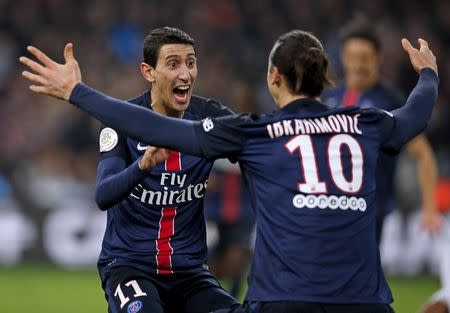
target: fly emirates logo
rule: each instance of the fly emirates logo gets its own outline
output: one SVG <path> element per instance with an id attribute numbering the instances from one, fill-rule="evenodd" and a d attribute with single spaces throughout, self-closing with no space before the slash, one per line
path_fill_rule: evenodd
<path id="1" fill-rule="evenodd" d="M 185 187 L 187 174 L 179 175 L 172 173 L 161 173 L 160 185 L 164 187 L 162 191 L 155 191 L 146 189 L 140 184 L 136 186 L 134 191 L 129 195 L 132 197 L 146 204 L 153 205 L 176 205 L 203 198 L 204 196 L 208 181 L 200 183 L 194 185 L 190 184 Z M 178 190 L 169 190 L 168 185 L 178 187 Z"/>

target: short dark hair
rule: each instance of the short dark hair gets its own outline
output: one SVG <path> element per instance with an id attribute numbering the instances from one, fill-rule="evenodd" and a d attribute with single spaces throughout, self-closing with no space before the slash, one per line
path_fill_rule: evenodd
<path id="1" fill-rule="evenodd" d="M 316 97 L 320 95 L 326 85 L 330 85 L 330 81 L 327 77 L 328 62 L 328 58 L 321 43 L 312 33 L 300 30 L 293 30 L 279 37 L 274 46 L 271 52 L 270 58 L 273 65 L 277 67 L 280 71 L 287 79 L 289 87 L 294 94 L 305 94 L 311 97 Z"/>
<path id="2" fill-rule="evenodd" d="M 379 52 L 381 48 L 381 42 L 377 32 L 368 18 L 363 15 L 358 15 L 341 29 L 339 34 L 341 45 L 344 45 L 348 40 L 353 39 L 362 39 L 367 41 L 371 43 L 376 51 Z"/>
<path id="3" fill-rule="evenodd" d="M 190 45 L 194 47 L 195 41 L 190 35 L 183 31 L 177 28 L 171 27 L 161 27 L 153 30 L 144 40 L 143 54 L 144 62 L 148 64 L 153 67 L 157 66 L 156 65 L 160 49 L 163 45 L 170 44 L 185 44 Z"/>

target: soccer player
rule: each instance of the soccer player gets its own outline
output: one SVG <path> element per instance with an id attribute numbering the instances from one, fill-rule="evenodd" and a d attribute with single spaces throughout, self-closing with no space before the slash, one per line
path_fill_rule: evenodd
<path id="1" fill-rule="evenodd" d="M 139 140 L 135 140 L 112 128 L 103 126 L 99 135 L 100 153 L 96 190 L 96 201 L 100 209 L 107 210 L 107 225 L 98 264 L 98 268 L 110 312 L 206 312 L 236 304 L 236 300 L 226 293 L 207 269 L 206 233 L 203 208 L 204 195 L 213 162 L 207 159 L 174 151 L 170 152 L 152 147 Z M 233 113 L 216 101 L 191 95 L 197 75 L 196 57 L 193 38 L 179 29 L 166 27 L 154 30 L 144 39 L 143 53 L 144 61 L 140 66 L 142 75 L 151 85 L 151 89 L 129 101 L 145 110 L 151 110 L 167 116 L 189 120 L 200 120 L 208 116 L 221 116 Z"/>
<path id="2" fill-rule="evenodd" d="M 81 74 L 69 43 L 65 49 L 66 64 L 55 64 L 36 48 L 30 47 L 29 51 L 37 57 L 43 65 L 25 57 L 19 59 L 36 73 L 26 71 L 22 74 L 33 82 L 32 91 L 66 100 L 107 124 L 113 126 L 139 141 L 211 159 L 229 157 L 238 160 L 256 212 L 257 229 L 255 254 L 248 280 L 249 286 L 244 306 L 223 312 L 301 312 L 366 313 L 391 312 L 392 296 L 382 271 L 375 233 L 375 175 L 379 150 L 385 150 L 394 153 L 425 128 L 436 100 L 438 83 L 436 59 L 425 40 L 419 39 L 420 49 L 416 49 L 404 38 L 402 44 L 420 77 L 405 106 L 391 113 L 377 109 L 347 108 L 329 109 L 318 100 L 328 80 L 326 76 L 328 60 L 319 40 L 309 33 L 295 30 L 281 36 L 276 42 L 269 56 L 267 81 L 270 92 L 279 110 L 270 115 L 258 116 L 250 114 L 231 117 L 207 118 L 200 122 L 168 118 L 104 95 L 81 83 Z"/>
<path id="3" fill-rule="evenodd" d="M 384 84 L 380 79 L 381 51 L 381 43 L 374 29 L 366 19 L 361 17 L 354 20 L 344 27 L 341 32 L 341 56 L 344 72 L 344 83 L 335 88 L 325 92 L 322 98 L 325 103 L 332 107 L 349 107 L 353 106 L 368 107 L 374 107 L 389 111 L 395 110 L 404 104 L 404 100 L 400 93 Z M 437 177 L 437 167 L 434 154 L 425 136 L 421 134 L 406 144 L 406 149 L 416 160 L 418 176 L 421 188 L 422 202 L 422 219 L 421 223 L 424 229 L 434 233 L 438 231 L 442 222 L 440 214 L 437 210 L 434 196 Z M 376 208 L 376 232 L 379 244 L 381 240 L 383 222 L 385 218 L 396 206 L 394 192 L 394 176 L 396 168 L 397 157 L 385 153 L 381 153 L 378 160 L 380 170 L 376 172 L 377 185 Z"/>

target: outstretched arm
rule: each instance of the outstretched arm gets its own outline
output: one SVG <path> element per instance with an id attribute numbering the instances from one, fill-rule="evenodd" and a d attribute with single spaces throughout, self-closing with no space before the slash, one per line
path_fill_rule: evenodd
<path id="1" fill-rule="evenodd" d="M 105 95 L 92 89 L 81 83 L 81 74 L 79 66 L 73 54 L 73 45 L 70 43 L 65 46 L 64 52 L 65 64 L 58 64 L 38 49 L 30 46 L 26 49 L 42 63 L 34 61 L 27 57 L 20 57 L 20 61 L 34 72 L 25 71 L 21 74 L 32 82 L 30 89 L 34 92 L 51 96 L 63 100 L 68 100 L 76 106 L 85 111 L 106 125 L 111 126 L 123 134 L 143 142 L 156 146 L 175 150 L 193 155 L 204 156 L 196 137 L 194 129 L 195 122 L 166 117 L 129 103 Z"/>
<path id="2" fill-rule="evenodd" d="M 399 150 L 402 146 L 415 137 L 424 130 L 430 118 L 434 106 L 437 101 L 438 89 L 438 82 L 436 58 L 428 47 L 428 43 L 424 39 L 419 39 L 420 49 L 415 49 L 407 39 L 403 39 L 402 44 L 404 49 L 409 55 L 411 63 L 415 70 L 421 74 L 417 84 L 409 96 L 404 106 L 391 112 L 394 119 L 384 121 L 387 125 L 383 125 L 385 129 L 391 129 L 384 134 L 388 136 L 383 145 L 385 149 Z"/>

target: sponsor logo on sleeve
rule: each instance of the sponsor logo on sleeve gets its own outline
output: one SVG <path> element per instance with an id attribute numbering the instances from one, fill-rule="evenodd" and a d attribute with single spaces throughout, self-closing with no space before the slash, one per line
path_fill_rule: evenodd
<path id="1" fill-rule="evenodd" d="M 202 124 L 203 126 L 204 131 L 207 132 L 208 132 L 214 128 L 214 124 L 212 120 L 210 118 L 206 118 L 203 122 Z"/>
<path id="2" fill-rule="evenodd" d="M 100 152 L 106 152 L 110 151 L 117 145 L 118 141 L 118 135 L 116 131 L 114 129 L 107 127 L 102 130 L 100 134 L 99 139 Z"/>

